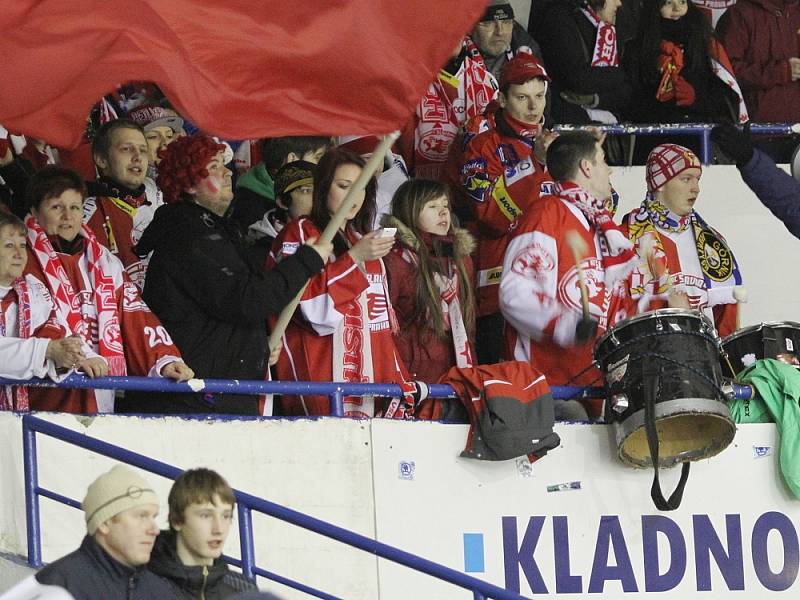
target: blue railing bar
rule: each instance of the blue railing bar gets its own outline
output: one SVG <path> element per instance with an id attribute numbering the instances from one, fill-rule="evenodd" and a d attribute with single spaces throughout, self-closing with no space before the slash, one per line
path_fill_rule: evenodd
<path id="1" fill-rule="evenodd" d="M 615 124 L 607 125 L 599 124 L 589 126 L 603 131 L 611 135 L 666 135 L 670 134 L 679 135 L 695 135 L 712 129 L 716 124 L 707 123 L 668 124 L 658 123 L 649 124 Z M 750 128 L 751 134 L 762 135 L 786 135 L 800 133 L 800 123 L 751 123 Z M 564 124 L 553 127 L 554 131 L 562 132 L 586 128 L 586 125 L 571 125 Z"/>
<path id="2" fill-rule="evenodd" d="M 238 517 L 241 558 L 241 568 L 244 575 L 250 579 L 254 579 L 255 555 L 253 536 L 252 515 L 249 507 L 240 503 L 238 507 Z"/>
<path id="3" fill-rule="evenodd" d="M 67 505 L 73 508 L 81 509 L 81 502 L 57 493 L 48 489 L 40 487 L 37 487 L 36 492 L 40 495 L 50 499 Z"/>
<path id="4" fill-rule="evenodd" d="M 342 600 L 340 597 L 334 596 L 321 591 L 314 588 L 279 575 L 275 573 L 256 567 L 253 572 L 258 575 L 299 591 L 303 592 L 314 597 L 323 599 L 324 600 Z"/>
<path id="5" fill-rule="evenodd" d="M 41 522 L 39 500 L 37 492 L 38 487 L 38 464 L 35 431 L 26 427 L 25 422 L 25 417 L 23 417 L 23 453 L 25 484 L 25 500 L 27 523 L 28 562 L 33 566 L 41 566 Z"/>
<path id="6" fill-rule="evenodd" d="M 498 600 L 527 600 L 520 595 L 452 569 L 318 519 L 238 490 L 234 490 L 237 501 L 253 510 L 315 532 L 392 561 L 449 582 L 472 591 L 481 591 L 485 596 Z M 157 460 L 148 458 L 133 452 L 76 432 L 33 416 L 27 413 L 23 418 L 23 437 L 29 432 L 39 432 L 108 457 L 123 461 L 167 478 L 174 479 L 181 474 L 182 470 Z"/>
<path id="7" fill-rule="evenodd" d="M 711 136 L 710 138 L 711 128 L 705 129 L 701 132 L 701 160 L 702 164 L 706 165 L 710 164 L 712 160 L 711 151 Z"/>

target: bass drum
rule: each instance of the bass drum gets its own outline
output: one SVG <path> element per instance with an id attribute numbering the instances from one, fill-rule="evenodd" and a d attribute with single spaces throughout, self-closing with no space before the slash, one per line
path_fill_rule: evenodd
<path id="1" fill-rule="evenodd" d="M 711 322 L 700 312 L 667 308 L 644 313 L 621 323 L 606 332 L 595 344 L 594 356 L 605 376 L 607 396 L 604 414 L 614 425 L 619 459 L 635 468 L 653 466 L 646 428 L 646 404 L 651 401 L 658 441 L 658 465 L 664 467 L 711 457 L 722 451 L 734 439 L 735 429 L 721 386 L 723 382 L 720 362 L 719 339 Z"/>
<path id="2" fill-rule="evenodd" d="M 767 322 L 757 325 L 741 329 L 725 337 L 722 343 L 722 347 L 724 352 L 722 365 L 726 376 L 732 368 L 731 376 L 735 377 L 739 373 L 759 359 L 770 358 L 781 360 L 790 364 L 800 365 L 800 323 L 786 321 L 782 322 Z M 725 361 L 725 354 L 730 365 Z"/>

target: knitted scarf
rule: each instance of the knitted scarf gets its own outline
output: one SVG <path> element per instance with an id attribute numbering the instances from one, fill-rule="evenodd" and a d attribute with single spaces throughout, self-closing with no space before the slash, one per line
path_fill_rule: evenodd
<path id="1" fill-rule="evenodd" d="M 578 185 L 572 182 L 557 182 L 554 186 L 554 195 L 575 206 L 581 211 L 591 226 L 600 234 L 599 238 L 601 253 L 601 259 L 605 274 L 605 286 L 610 289 L 620 280 L 625 279 L 635 266 L 638 258 L 633 249 L 634 245 L 613 222 L 612 214 L 604 202 L 594 197 Z"/>
<path id="2" fill-rule="evenodd" d="M 0 307 L 0 335 L 5 337 L 7 333 L 5 318 L 5 313 L 8 306 L 13 303 L 17 303 L 18 325 L 18 332 L 16 337 L 26 339 L 30 337 L 32 332 L 30 297 L 27 282 L 21 277 L 14 280 L 10 290 L 2 300 Z M 1 386 L 0 391 L 0 410 L 12 410 L 25 411 L 29 410 L 28 391 L 26 386 L 16 386 L 16 394 L 12 386 Z"/>
<path id="3" fill-rule="evenodd" d="M 670 276 L 667 259 L 658 229 L 673 233 L 681 233 L 691 226 L 693 230 L 698 257 L 703 275 L 706 289 L 740 285 L 742 281 L 737 261 L 724 239 L 704 221 L 696 211 L 684 216 L 675 215 L 662 203 L 656 200 L 649 192 L 637 212 L 633 213 L 629 223 L 629 236 L 632 242 L 638 245 L 642 238 L 649 237 L 655 241 L 655 249 L 646 262 L 640 262 L 633 271 L 631 293 L 632 298 L 639 298 L 647 294 L 658 295 L 668 293 L 670 285 Z"/>
<path id="4" fill-rule="evenodd" d="M 590 6 L 581 9 L 581 11 L 586 17 L 596 28 L 597 32 L 591 65 L 593 67 L 619 67 L 619 58 L 617 46 L 617 35 L 615 25 L 602 21 L 599 16 Z"/>
<path id="5" fill-rule="evenodd" d="M 113 271 L 95 236 L 86 226 L 82 225 L 81 234 L 85 239 L 85 248 L 83 256 L 93 292 L 97 316 L 99 354 L 106 359 L 109 366 L 109 375 L 125 375 L 126 371 Z M 81 312 L 79 299 L 47 235 L 34 218 L 30 215 L 25 222 L 28 228 L 28 242 L 45 275 L 45 283 L 71 330 L 91 346 L 94 342 L 88 322 L 84 320 Z"/>

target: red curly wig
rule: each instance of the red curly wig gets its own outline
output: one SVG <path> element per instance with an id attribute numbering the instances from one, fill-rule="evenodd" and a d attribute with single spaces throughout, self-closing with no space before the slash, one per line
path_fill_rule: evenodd
<path id="1" fill-rule="evenodd" d="M 164 202 L 173 203 L 181 201 L 182 195 L 209 175 L 206 166 L 218 153 L 224 150 L 225 146 L 217 142 L 211 137 L 201 134 L 193 136 L 180 137 L 159 152 L 160 162 L 158 166 L 157 184 L 163 194 Z"/>

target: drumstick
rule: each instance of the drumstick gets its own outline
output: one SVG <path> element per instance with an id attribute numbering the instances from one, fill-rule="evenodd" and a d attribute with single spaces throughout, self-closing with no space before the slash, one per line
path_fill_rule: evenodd
<path id="1" fill-rule="evenodd" d="M 733 295 L 737 302 L 736 313 L 736 330 L 739 330 L 741 327 L 741 308 L 739 304 L 747 302 L 747 289 L 743 286 L 736 286 L 733 290 Z"/>
<path id="2" fill-rule="evenodd" d="M 565 237 L 566 242 L 572 254 L 575 263 L 579 286 L 581 294 L 581 301 L 584 320 L 590 320 L 590 315 L 588 291 L 581 263 L 582 258 L 588 252 L 588 245 L 579 232 L 572 230 L 567 230 Z"/>

